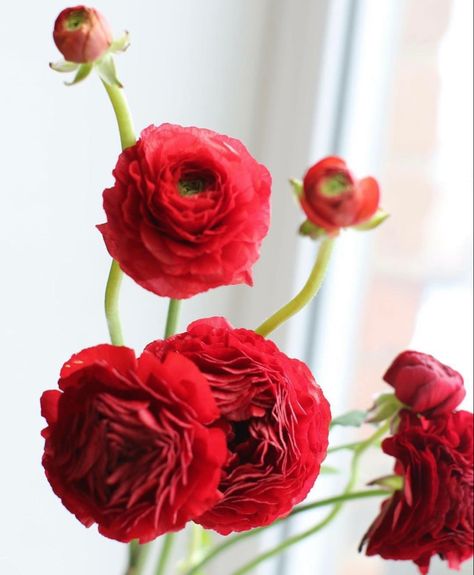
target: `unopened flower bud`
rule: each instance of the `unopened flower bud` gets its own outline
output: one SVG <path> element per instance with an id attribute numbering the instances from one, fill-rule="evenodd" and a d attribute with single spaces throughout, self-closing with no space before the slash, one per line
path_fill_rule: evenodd
<path id="1" fill-rule="evenodd" d="M 57 47 L 67 61 L 79 63 L 90 63 L 96 61 L 104 55 L 112 44 L 112 32 L 107 22 L 100 12 L 94 9 L 82 6 L 67 8 L 60 13 L 55 22 L 53 34 L 54 40 Z"/>

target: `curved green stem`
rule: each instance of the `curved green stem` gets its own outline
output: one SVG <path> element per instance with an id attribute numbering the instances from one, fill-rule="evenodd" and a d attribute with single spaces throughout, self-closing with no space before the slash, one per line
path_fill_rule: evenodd
<path id="1" fill-rule="evenodd" d="M 166 568 L 171 552 L 175 537 L 175 533 L 168 533 L 164 538 L 162 547 L 157 567 L 154 575 L 164 575 Z"/>
<path id="2" fill-rule="evenodd" d="M 111 342 L 115 345 L 123 345 L 123 338 L 121 324 L 119 314 L 119 296 L 121 283 L 123 274 L 117 262 L 112 261 L 107 283 L 105 295 L 105 311 Z M 123 89 L 108 84 L 102 81 L 104 87 L 109 97 L 111 103 L 114 110 L 119 130 L 122 150 L 132 145 L 136 142 L 136 138 L 132 118 Z"/>
<path id="3" fill-rule="evenodd" d="M 286 517 L 277 521 L 270 525 L 265 527 L 244 532 L 226 540 L 220 544 L 212 548 L 199 562 L 195 564 L 187 571 L 185 575 L 193 575 L 199 571 L 203 566 L 230 547 L 271 527 L 296 515 L 301 513 L 337 503 L 365 498 L 378 497 L 387 495 L 387 490 L 379 489 L 362 491 L 339 495 L 297 507 Z"/>
<path id="4" fill-rule="evenodd" d="M 112 260 L 111 266 L 106 287 L 105 296 L 105 311 L 111 343 L 118 346 L 124 345 L 124 341 L 123 336 L 119 313 L 119 300 L 120 288 L 123 276 L 123 274 L 118 264 L 115 260 Z"/>
<path id="5" fill-rule="evenodd" d="M 256 328 L 255 332 L 263 336 L 266 336 L 294 315 L 310 302 L 310 301 L 318 292 L 323 282 L 325 276 L 335 240 L 331 237 L 323 240 L 318 252 L 318 256 L 307 281 L 299 293 L 293 299 L 267 319 L 260 326 Z"/>
<path id="6" fill-rule="evenodd" d="M 352 490 L 358 479 L 359 463 L 363 454 L 369 447 L 380 439 L 389 429 L 390 423 L 388 422 L 382 426 L 372 435 L 367 439 L 363 441 L 354 449 L 354 453 L 351 464 L 351 475 L 340 499 L 325 518 L 314 526 L 306 530 L 287 539 L 278 545 L 263 553 L 232 573 L 232 575 L 243 575 L 264 561 L 279 554 L 291 546 L 313 535 L 322 529 L 332 521 L 339 513 L 343 506 L 347 496 L 351 494 Z"/>
<path id="7" fill-rule="evenodd" d="M 168 311 L 165 330 L 165 339 L 176 333 L 177 329 L 179 315 L 181 304 L 181 300 L 174 299 L 170 299 L 169 302 Z"/>
<path id="8" fill-rule="evenodd" d="M 122 151 L 136 143 L 136 136 L 132 118 L 124 91 L 120 88 L 110 85 L 103 81 L 102 81 L 115 113 L 120 136 Z"/>

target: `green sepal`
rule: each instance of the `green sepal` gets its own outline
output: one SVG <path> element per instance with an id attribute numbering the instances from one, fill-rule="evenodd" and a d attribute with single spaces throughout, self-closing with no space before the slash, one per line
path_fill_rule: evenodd
<path id="1" fill-rule="evenodd" d="M 323 474 L 332 475 L 340 473 L 340 470 L 332 466 L 324 465 L 323 464 L 320 468 L 320 474 L 325 475 Z"/>
<path id="2" fill-rule="evenodd" d="M 111 86 L 122 88 L 123 86 L 117 77 L 116 69 L 114 60 L 111 54 L 107 54 L 95 63 L 95 67 L 101 79 L 106 83 Z"/>
<path id="3" fill-rule="evenodd" d="M 337 425 L 342 426 L 356 427 L 360 427 L 366 420 L 367 412 L 360 410 L 354 410 L 342 415 L 332 419 L 330 426 L 331 428 Z"/>
<path id="4" fill-rule="evenodd" d="M 109 48 L 108 52 L 114 53 L 123 52 L 127 50 L 130 45 L 130 36 L 128 31 L 125 31 L 123 35 L 119 38 L 113 41 Z"/>
<path id="5" fill-rule="evenodd" d="M 299 234 L 301 235 L 310 237 L 312 239 L 319 239 L 327 235 L 327 231 L 316 225 L 309 220 L 305 220 L 301 225 L 299 229 Z"/>
<path id="6" fill-rule="evenodd" d="M 64 60 L 56 62 L 50 62 L 49 67 L 53 70 L 60 73 L 68 73 L 76 71 L 80 65 L 79 63 L 71 62 Z"/>
<path id="7" fill-rule="evenodd" d="M 366 421 L 369 423 L 376 423 L 384 421 L 396 415 L 404 406 L 396 397 L 393 393 L 385 393 L 376 398 L 373 405 L 368 412 Z"/>
<path id="8" fill-rule="evenodd" d="M 352 227 L 358 231 L 368 231 L 376 228 L 384 222 L 384 221 L 391 215 L 380 207 L 376 212 L 372 217 L 372 218 L 367 221 Z"/>
<path id="9" fill-rule="evenodd" d="M 82 81 L 89 76 L 89 75 L 93 68 L 93 63 L 83 63 L 85 64 L 80 64 L 76 74 L 74 78 L 71 82 L 65 82 L 65 85 L 70 86 L 74 85 Z"/>
<path id="10" fill-rule="evenodd" d="M 297 200 L 299 201 L 303 195 L 303 183 L 300 179 L 293 178 L 289 180 L 290 185 L 292 186 L 292 190 Z"/>
<path id="11" fill-rule="evenodd" d="M 383 476 L 372 481 L 367 485 L 372 486 L 377 485 L 383 488 L 385 488 L 389 491 L 393 492 L 402 490 L 404 487 L 404 478 L 399 475 L 391 475 L 387 476 Z"/>

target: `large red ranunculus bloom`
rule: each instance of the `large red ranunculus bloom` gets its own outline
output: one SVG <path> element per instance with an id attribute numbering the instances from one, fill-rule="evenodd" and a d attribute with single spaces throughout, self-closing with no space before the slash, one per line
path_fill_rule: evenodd
<path id="1" fill-rule="evenodd" d="M 228 458 L 219 488 L 224 498 L 195 521 L 222 534 L 263 526 L 286 514 L 305 497 L 314 483 L 327 450 L 330 415 L 329 405 L 306 365 L 283 354 L 274 343 L 247 329 L 234 329 L 224 318 L 208 318 L 191 323 L 186 332 L 163 341 L 155 341 L 146 348 L 161 358 L 176 351 L 193 361 L 207 378 L 222 416 L 221 425 L 227 434 Z"/>
<path id="2" fill-rule="evenodd" d="M 187 522 L 210 508 L 221 496 L 217 489 L 226 455 L 225 434 L 211 423 L 220 415 L 207 381 L 192 362 L 176 354 L 168 354 L 163 362 L 145 351 L 137 360 L 131 349 L 100 344 L 74 355 L 62 368 L 58 390 L 46 391 L 41 398 L 42 412 L 49 426 L 43 431 L 45 442 L 43 464 L 50 484 L 65 506 L 87 527 L 96 522 L 102 535 L 125 542 L 138 538 L 142 544 L 165 532 L 181 529 Z"/>
<path id="3" fill-rule="evenodd" d="M 414 411 L 428 417 L 432 417 L 453 411 L 461 402 L 464 398 L 466 393 L 462 376 L 456 371 L 440 362 L 429 354 L 413 351 L 405 351 L 398 355 L 384 375 L 384 380 L 394 388 L 396 397 Z"/>
<path id="4" fill-rule="evenodd" d="M 81 5 L 65 9 L 60 13 L 55 22 L 53 36 L 55 44 L 66 60 L 78 63 L 89 63 L 95 61 L 105 54 L 112 42 L 112 32 L 105 18 L 98 10 Z"/>
<path id="5" fill-rule="evenodd" d="M 118 262 L 122 270 L 143 287 L 159 295 L 182 299 L 218 286 L 245 283 L 252 285 L 251 267 L 258 258 L 260 245 L 268 230 L 271 178 L 268 170 L 253 159 L 241 142 L 209 130 L 165 124 L 158 127 L 152 126 L 145 129 L 137 143 L 124 151 L 120 156 L 114 172 L 115 182 L 113 187 L 104 191 L 104 206 L 108 223 L 99 226 L 109 252 Z"/>
<path id="6" fill-rule="evenodd" d="M 337 233 L 339 229 L 360 224 L 370 219 L 375 213 L 379 207 L 380 193 L 377 181 L 372 176 L 357 180 L 349 170 L 344 160 L 338 157 L 327 157 L 311 167 L 304 176 L 303 185 L 303 194 L 300 200 L 302 206 L 309 220 L 314 224 L 322 228 L 331 234 Z"/>
<path id="7" fill-rule="evenodd" d="M 450 568 L 456 569 L 473 555 L 473 414 L 465 411 L 455 412 L 428 419 L 402 409 L 400 425 L 397 433 L 383 442 L 383 451 L 396 458 L 395 472 L 404 479 L 404 490 L 396 491 L 391 498 L 382 503 L 381 511 L 364 538 L 368 555 L 379 555 L 386 559 L 411 560 L 417 564 L 422 574 L 428 573 L 431 556 L 438 555 L 447 562 Z"/>

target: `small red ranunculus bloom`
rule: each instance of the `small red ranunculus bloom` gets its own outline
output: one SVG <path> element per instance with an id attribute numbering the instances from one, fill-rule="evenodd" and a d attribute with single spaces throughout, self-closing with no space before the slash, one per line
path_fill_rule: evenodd
<path id="1" fill-rule="evenodd" d="M 317 163 L 308 170 L 304 177 L 303 184 L 303 193 L 300 199 L 301 204 L 310 222 L 322 228 L 330 234 L 336 233 L 342 228 L 362 224 L 371 218 L 379 208 L 380 195 L 378 183 L 374 178 L 368 177 L 358 180 L 353 175 L 348 169 L 345 161 L 338 157 L 327 157 Z"/>
<path id="2" fill-rule="evenodd" d="M 43 431 L 45 442 L 43 463 L 48 481 L 65 506 L 87 527 L 97 522 L 100 533 L 108 537 L 125 542 L 137 539 L 144 543 L 165 532 L 179 530 L 189 521 L 207 510 L 222 497 L 217 489 L 226 455 L 225 435 L 222 430 L 210 424 L 220 415 L 207 381 L 192 362 L 176 354 L 168 354 L 163 362 L 145 351 L 137 360 L 131 348 L 100 345 L 75 354 L 62 368 L 58 390 L 46 391 L 41 398 L 42 412 L 49 426 Z"/>
<path id="3" fill-rule="evenodd" d="M 223 495 L 222 500 L 195 521 L 222 534 L 263 526 L 286 514 L 307 495 L 319 473 L 320 465 L 326 454 L 330 416 L 329 405 L 306 365 L 283 354 L 274 343 L 247 329 L 234 329 L 224 318 L 208 318 L 191 323 L 186 332 L 163 341 L 152 342 L 146 349 L 162 358 L 173 352 L 181 354 L 193 361 L 207 378 L 221 414 L 221 425 L 227 434 L 228 458 L 219 487 Z"/>
<path id="4" fill-rule="evenodd" d="M 411 560 L 417 564 L 422 574 L 428 573 L 431 556 L 438 555 L 447 562 L 450 568 L 456 569 L 473 554 L 473 414 L 465 411 L 454 412 L 429 419 L 417 415 L 407 410 L 402 410 L 398 432 L 392 437 L 385 439 L 382 445 L 384 452 L 396 458 L 395 472 L 405 480 L 403 490 L 396 491 L 391 498 L 382 503 L 381 512 L 364 537 L 363 544 L 367 543 L 366 555 L 379 555 L 386 559 Z"/>
<path id="5" fill-rule="evenodd" d="M 118 262 L 122 270 L 143 287 L 159 295 L 182 299 L 218 286 L 245 283 L 252 285 L 251 267 L 258 258 L 260 245 L 268 230 L 271 178 L 268 170 L 253 159 L 241 142 L 209 130 L 165 124 L 146 128 L 137 143 L 124 151 L 120 156 L 114 172 L 115 185 L 104 192 L 104 206 L 108 223 L 99 226 L 109 252 Z"/>
<path id="6" fill-rule="evenodd" d="M 67 8 L 60 13 L 55 22 L 53 34 L 54 41 L 58 49 L 67 61 L 78 63 L 91 63 L 103 56 L 112 43 L 113 38 L 111 30 L 103 15 L 98 10 L 80 5 L 75 7 Z"/>
<path id="7" fill-rule="evenodd" d="M 440 362 L 429 354 L 413 351 L 405 351 L 398 355 L 384 375 L 384 380 L 394 388 L 396 397 L 415 412 L 431 417 L 453 411 L 461 402 L 464 398 L 466 393 L 462 376 L 456 371 Z"/>

